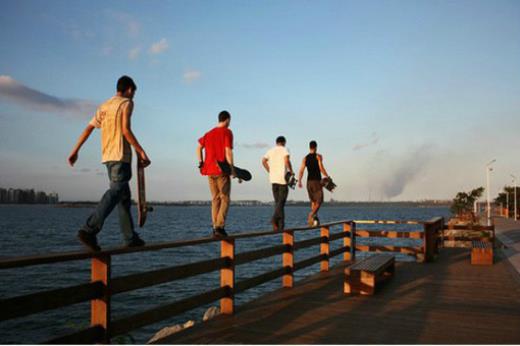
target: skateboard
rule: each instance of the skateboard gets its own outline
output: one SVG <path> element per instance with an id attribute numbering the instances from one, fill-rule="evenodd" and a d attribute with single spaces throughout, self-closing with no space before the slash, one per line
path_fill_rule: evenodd
<path id="1" fill-rule="evenodd" d="M 234 166 L 235 171 L 236 175 L 237 178 L 244 181 L 249 181 L 253 178 L 250 172 L 244 169 Z M 231 175 L 231 167 L 227 161 L 218 161 L 218 164 L 223 173 L 227 175 Z"/>
<path id="2" fill-rule="evenodd" d="M 323 178 L 321 181 L 321 185 L 326 189 L 331 192 L 335 192 L 334 191 L 337 186 L 334 182 L 333 182 L 331 177 L 326 177 L 328 178 Z"/>
<path id="3" fill-rule="evenodd" d="M 137 179 L 138 201 L 138 221 L 139 227 L 143 227 L 146 221 L 147 213 L 149 209 L 146 202 L 145 184 L 145 180 L 144 167 L 140 164 L 140 160 L 137 158 Z"/>

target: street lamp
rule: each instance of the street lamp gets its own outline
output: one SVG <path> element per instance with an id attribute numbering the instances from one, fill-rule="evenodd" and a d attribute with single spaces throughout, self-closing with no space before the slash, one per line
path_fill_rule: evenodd
<path id="1" fill-rule="evenodd" d="M 517 192 L 516 183 L 516 176 L 511 174 L 512 179 L 513 177 L 514 190 L 514 216 L 515 222 L 517 219 L 517 199 L 516 190 Z"/>
<path id="2" fill-rule="evenodd" d="M 509 193 L 507 189 L 507 185 L 506 187 L 505 185 L 504 190 L 506 193 L 506 204 L 507 214 L 507 218 L 511 217 L 509 215 Z"/>
<path id="3" fill-rule="evenodd" d="M 486 164 L 486 179 L 487 187 L 486 185 L 487 195 L 487 225 L 491 227 L 491 219 L 490 200 L 490 172 L 494 169 L 490 166 L 495 162 L 496 162 L 496 159 L 492 160 Z"/>

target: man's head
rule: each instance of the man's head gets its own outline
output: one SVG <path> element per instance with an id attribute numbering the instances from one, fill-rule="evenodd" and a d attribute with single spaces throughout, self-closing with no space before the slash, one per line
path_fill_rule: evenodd
<path id="1" fill-rule="evenodd" d="M 317 148 L 317 142 L 313 140 L 311 142 L 310 140 L 309 147 L 311 152 L 316 152 Z"/>
<path id="2" fill-rule="evenodd" d="M 218 118 L 219 123 L 220 123 L 227 127 L 230 125 L 231 116 L 229 112 L 224 110 L 219 113 Z"/>
<path id="3" fill-rule="evenodd" d="M 126 97 L 131 99 L 134 97 L 136 89 L 137 89 L 136 85 L 133 80 L 133 79 L 128 76 L 124 75 L 125 76 L 120 77 L 117 82 L 117 91 L 121 96 Z"/>
<path id="4" fill-rule="evenodd" d="M 285 146 L 286 142 L 286 140 L 284 136 L 279 136 L 278 138 L 277 136 L 276 143 L 278 145 Z"/>

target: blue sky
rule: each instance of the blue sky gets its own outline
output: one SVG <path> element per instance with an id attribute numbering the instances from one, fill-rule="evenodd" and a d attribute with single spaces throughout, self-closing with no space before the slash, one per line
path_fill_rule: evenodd
<path id="1" fill-rule="evenodd" d="M 326 165 L 339 187 L 332 198 L 347 200 L 411 200 L 429 198 L 452 198 L 456 192 L 485 184 L 485 163 L 497 158 L 492 178 L 492 194 L 511 181 L 509 174 L 520 174 L 518 130 L 520 126 L 520 7 L 519 1 L 144 1 L 3 1 L 0 9 L 0 186 L 31 187 L 58 192 L 62 199 L 98 200 L 107 186 L 104 167 L 100 164 L 99 133 L 95 134 L 84 147 L 76 168 L 67 167 L 66 158 L 96 105 L 113 95 L 117 78 L 124 73 L 133 77 L 138 85 L 133 123 L 134 131 L 153 162 L 147 173 L 150 200 L 208 199 L 207 181 L 198 174 L 195 155 L 196 140 L 215 124 L 218 112 L 224 109 L 231 111 L 237 164 L 253 171 L 253 182 L 233 186 L 232 198 L 271 200 L 270 185 L 259 160 L 278 135 L 286 135 L 294 166 L 298 168 L 311 139 L 317 140 Z M 291 199 L 306 199 L 305 190 L 291 191 Z"/>

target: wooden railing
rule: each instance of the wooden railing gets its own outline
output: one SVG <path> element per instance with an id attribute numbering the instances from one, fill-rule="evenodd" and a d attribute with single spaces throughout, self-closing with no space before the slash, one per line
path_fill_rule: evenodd
<path id="1" fill-rule="evenodd" d="M 235 309 L 235 295 L 251 288 L 272 280 L 281 277 L 283 287 L 294 287 L 294 272 L 320 262 L 320 271 L 329 271 L 329 259 L 342 254 L 344 261 L 352 261 L 355 257 L 355 250 L 360 251 L 372 250 L 372 245 L 367 248 L 356 244 L 356 237 L 385 237 L 392 238 L 407 237 L 415 239 L 424 239 L 419 250 L 413 248 L 414 254 L 421 250 L 426 261 L 432 260 L 437 250 L 437 237 L 444 224 L 442 217 L 427 222 L 407 221 L 352 221 L 346 220 L 310 227 L 289 229 L 279 232 L 269 231 L 237 234 L 223 239 L 205 238 L 182 241 L 158 243 L 136 248 L 117 248 L 94 253 L 86 252 L 75 252 L 5 259 L 0 261 L 0 269 L 5 269 L 81 260 L 91 260 L 91 282 L 68 287 L 48 290 L 0 300 L 0 321 L 17 318 L 86 301 L 91 301 L 91 316 L 90 327 L 46 341 L 53 344 L 107 343 L 115 336 L 122 335 L 141 327 L 152 324 L 220 299 L 221 314 L 233 314 Z M 113 296 L 121 293 L 183 279 L 215 271 L 220 271 L 220 284 L 217 288 L 125 317 L 114 320 L 111 315 L 111 301 Z M 204 244 L 220 242 L 221 251 L 220 257 L 186 264 L 116 277 L 112 278 L 111 267 L 112 257 L 124 254 L 154 251 Z M 282 266 L 262 274 L 236 282 L 235 273 L 237 266 L 276 255 L 282 255 Z M 282 244 L 239 253 L 236 252 L 236 240 L 266 236 L 278 235 L 282 235 Z M 369 224 L 387 225 L 402 224 L 423 225 L 423 232 L 407 232 L 357 229 L 357 224 Z M 316 255 L 298 262 L 294 262 L 294 252 L 314 245 L 320 245 L 320 252 Z M 299 232 L 308 231 L 320 229 L 320 236 L 295 242 L 295 235 Z M 398 247 L 378 247 L 375 251 L 409 251 Z M 342 247 L 330 249 L 330 242 L 343 239 Z M 331 234 L 331 229 L 340 225 L 341 231 Z"/>
<path id="2" fill-rule="evenodd" d="M 329 267 L 329 259 L 342 254 L 344 261 L 350 261 L 353 257 L 354 222 L 345 220 L 312 227 L 288 229 L 281 232 L 270 231 L 239 234 L 222 239 L 206 238 L 183 241 L 158 243 L 136 248 L 117 248 L 94 253 L 84 252 L 76 252 L 5 259 L 0 261 L 0 269 L 5 269 L 81 260 L 91 260 L 91 282 L 68 287 L 48 290 L 0 300 L 0 321 L 17 318 L 86 301 L 91 301 L 91 316 L 90 327 L 76 332 L 46 341 L 53 344 L 108 343 L 112 337 L 124 334 L 135 329 L 161 321 L 194 308 L 219 300 L 222 314 L 233 314 L 235 306 L 234 295 L 282 276 L 282 287 L 290 287 L 294 286 L 293 273 L 297 271 L 319 262 L 321 271 L 327 271 Z M 133 315 L 114 320 L 111 315 L 111 300 L 114 295 L 138 289 L 187 278 L 215 271 L 220 271 L 220 284 L 218 288 L 166 304 L 161 305 Z M 220 257 L 212 259 L 113 278 L 111 274 L 111 261 L 113 256 L 138 252 L 152 251 L 204 244 L 220 241 L 221 250 Z M 235 283 L 235 267 L 275 255 L 282 255 L 282 267 Z M 236 253 L 235 240 L 281 234 L 282 235 L 283 244 L 240 253 Z M 294 252 L 314 245 L 320 245 L 320 254 L 294 263 Z M 320 229 L 320 236 L 295 242 L 295 233 Z M 329 243 L 343 238 L 343 246 L 331 251 Z M 336 226 L 342 226 L 342 231 L 330 234 L 330 229 Z"/>
<path id="3" fill-rule="evenodd" d="M 438 217 L 426 222 L 416 221 L 373 220 L 354 220 L 355 229 L 355 238 L 372 238 L 374 243 L 377 243 L 377 238 L 400 238 L 417 239 L 422 241 L 420 246 L 408 246 L 369 244 L 362 245 L 360 244 L 355 244 L 356 251 L 363 252 L 398 252 L 415 257 L 418 260 L 428 262 L 433 261 L 438 251 L 439 242 L 438 237 L 444 226 L 444 218 Z M 381 227 L 386 228 L 396 225 L 420 225 L 424 229 L 412 231 L 379 229 L 361 229 L 361 225 L 381 225 Z"/>
<path id="4" fill-rule="evenodd" d="M 489 241 L 495 244 L 495 225 L 486 226 L 488 225 L 461 224 L 457 224 L 455 225 L 445 224 L 439 234 L 440 239 L 440 243 L 444 246 L 444 242 L 449 241 L 458 241 L 469 242 L 474 240 L 481 241 Z M 476 232 L 481 233 L 474 235 L 458 235 L 469 232 Z"/>

